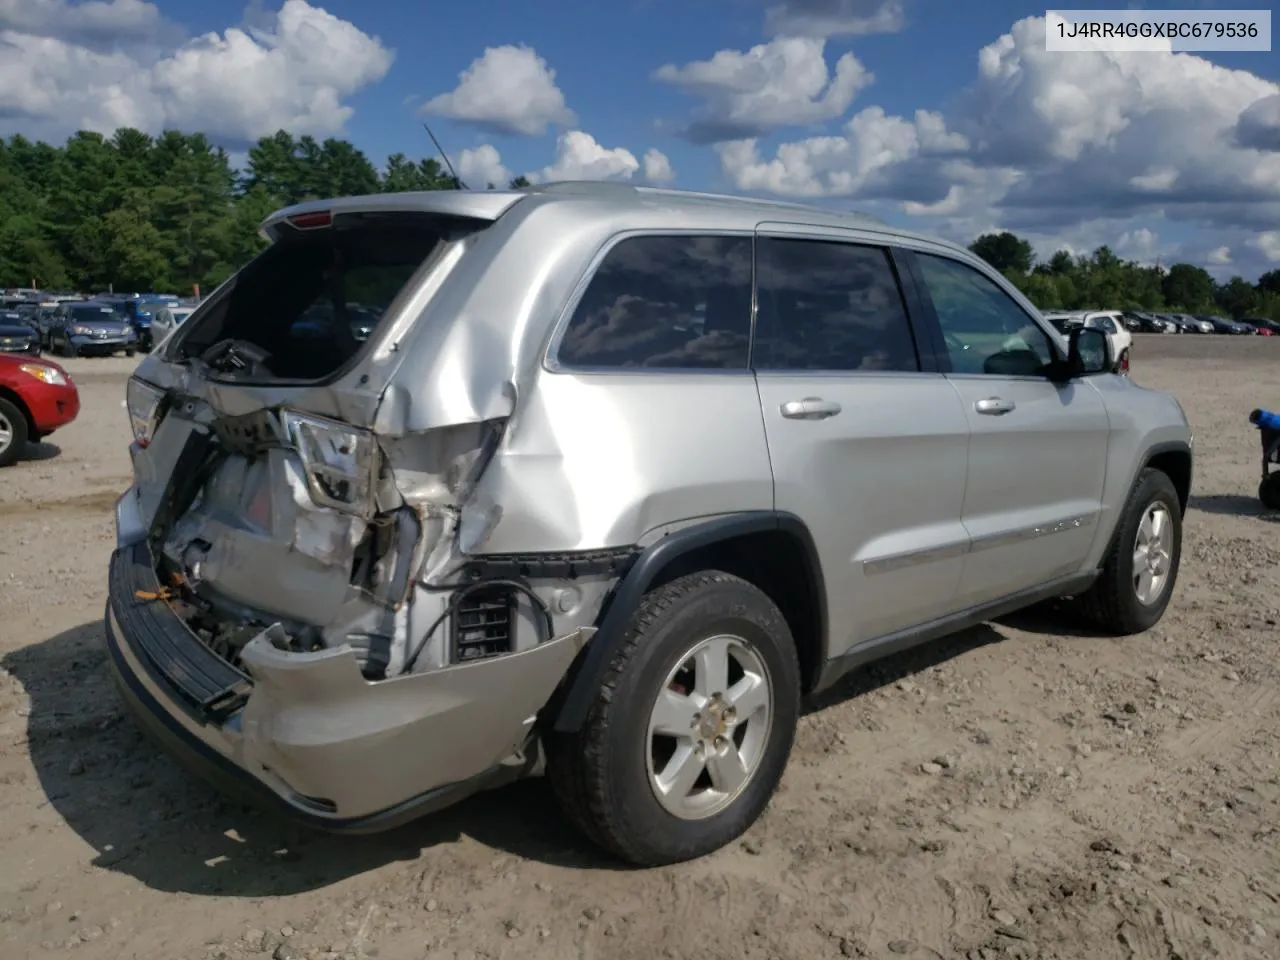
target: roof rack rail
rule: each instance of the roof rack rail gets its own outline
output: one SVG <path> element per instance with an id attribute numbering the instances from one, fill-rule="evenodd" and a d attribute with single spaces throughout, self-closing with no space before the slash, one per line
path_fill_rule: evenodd
<path id="1" fill-rule="evenodd" d="M 730 194 L 641 185 L 611 181 L 568 180 L 534 184 L 518 189 L 526 192 L 587 195 L 618 195 L 625 194 L 642 195 L 716 203 L 752 204 L 758 206 L 800 211 L 818 211 L 874 224 L 885 225 L 883 219 L 858 211 L 828 210 L 811 204 Z"/>

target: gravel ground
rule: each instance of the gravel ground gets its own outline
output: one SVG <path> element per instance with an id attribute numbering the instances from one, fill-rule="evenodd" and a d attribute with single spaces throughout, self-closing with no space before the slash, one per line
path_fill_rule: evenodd
<path id="1" fill-rule="evenodd" d="M 1120 641 L 1092 636 L 1059 617 L 1023 614 L 888 661 L 843 685 L 805 715 L 781 793 L 743 842 L 701 861 L 669 869 L 629 872 L 601 859 L 565 825 L 541 780 L 496 791 L 390 834 L 356 840 L 310 835 L 225 802 L 159 753 L 124 714 L 107 674 L 100 635 L 113 500 L 129 481 L 123 389 L 129 360 L 69 360 L 82 392 L 82 417 L 0 477 L 0 928 L 5 960 L 63 955 L 183 960 L 262 958 L 797 958 L 845 957 L 1040 958 L 1272 958 L 1280 956 L 1277 622 L 1280 618 L 1277 526 L 1255 501 L 1260 447 L 1245 414 L 1256 405 L 1280 405 L 1275 385 L 1280 344 L 1249 337 L 1140 337 L 1133 356 L 1136 380 L 1177 393 L 1195 427 L 1198 461 L 1178 592 L 1163 622 L 1148 634 Z"/>

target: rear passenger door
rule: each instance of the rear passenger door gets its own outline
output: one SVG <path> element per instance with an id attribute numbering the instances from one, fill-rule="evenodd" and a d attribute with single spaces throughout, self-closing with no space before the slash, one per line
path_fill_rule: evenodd
<path id="1" fill-rule="evenodd" d="M 960 399 L 969 424 L 970 438 L 963 516 L 972 544 L 958 592 L 965 607 L 981 605 L 1079 572 L 1087 558 L 1100 518 L 1110 427 L 1102 396 L 1086 381 L 1053 382 L 1047 372 L 1059 353 L 1047 333 L 1014 298 L 976 267 L 947 255 L 918 252 L 903 257 L 919 282 L 930 315 L 939 362 Z"/>
<path id="2" fill-rule="evenodd" d="M 922 367 L 891 250 L 856 235 L 770 231 L 762 224 L 756 240 L 757 313 L 752 357 L 773 470 L 776 509 L 798 515 L 812 533 L 823 567 L 830 625 L 829 655 L 835 657 L 860 644 L 952 612 L 969 540 L 961 520 L 966 467 L 967 422 L 954 391 L 940 372 Z"/>

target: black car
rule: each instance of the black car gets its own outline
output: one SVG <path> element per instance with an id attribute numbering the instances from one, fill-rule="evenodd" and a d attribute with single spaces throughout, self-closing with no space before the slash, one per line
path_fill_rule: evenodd
<path id="1" fill-rule="evenodd" d="M 1240 321 L 1252 326 L 1260 331 L 1263 329 L 1269 330 L 1272 335 L 1280 335 L 1280 322 L 1268 318 L 1246 317 Z"/>
<path id="2" fill-rule="evenodd" d="M 41 352 L 40 336 L 23 315 L 15 310 L 0 310 L 0 353 L 29 354 L 33 356 L 39 356 Z"/>

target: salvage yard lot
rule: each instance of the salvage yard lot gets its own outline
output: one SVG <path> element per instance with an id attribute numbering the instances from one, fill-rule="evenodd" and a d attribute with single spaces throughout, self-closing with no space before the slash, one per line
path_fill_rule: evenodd
<path id="1" fill-rule="evenodd" d="M 1280 957 L 1280 664 L 1280 526 L 1257 503 L 1259 443 L 1246 418 L 1253 406 L 1280 407 L 1280 344 L 1259 337 L 1151 336 L 1135 338 L 1133 377 L 1178 395 L 1195 430 L 1197 461 L 1180 578 L 1170 612 L 1150 634 L 1121 641 L 1099 638 L 1060 619 L 1027 613 L 883 663 L 824 697 L 802 720 L 791 765 L 772 807 L 743 841 L 703 861 L 654 871 L 620 870 L 569 830 L 540 780 L 483 795 L 443 814 L 380 837 L 344 839 L 310 835 L 228 803 L 162 756 L 124 714 L 108 675 L 100 636 L 113 500 L 129 481 L 124 383 L 133 363 L 122 359 L 66 361 L 82 389 L 81 418 L 0 477 L 0 950 L 5 960 L 62 956 L 195 960 L 275 957 L 752 958 L 889 957 L 1161 958 Z"/>

